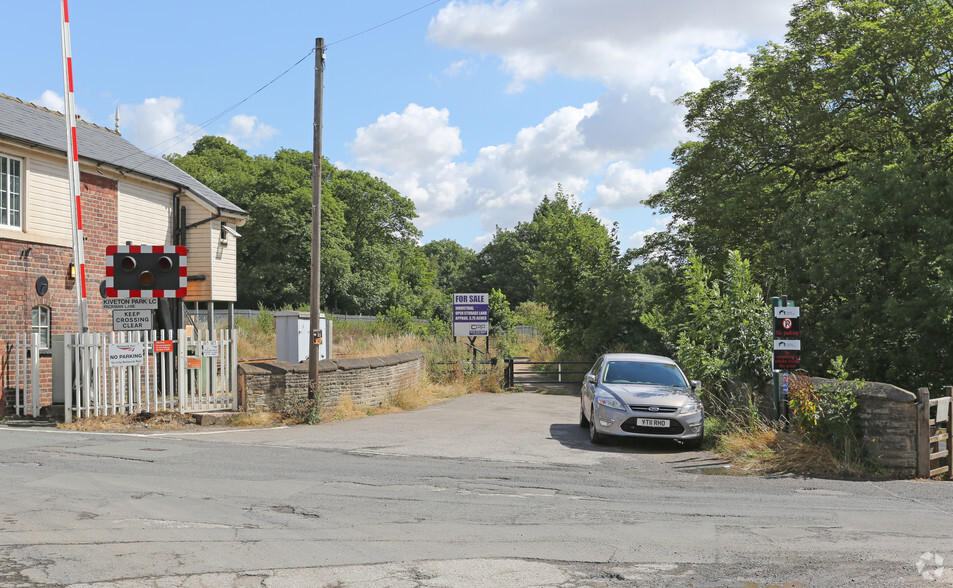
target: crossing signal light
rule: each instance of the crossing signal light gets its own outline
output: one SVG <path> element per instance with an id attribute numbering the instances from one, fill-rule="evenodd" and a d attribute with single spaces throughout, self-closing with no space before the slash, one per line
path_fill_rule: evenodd
<path id="1" fill-rule="evenodd" d="M 187 290 L 187 249 L 182 246 L 108 246 L 106 254 L 106 297 L 133 298 L 170 298 L 185 297 Z"/>

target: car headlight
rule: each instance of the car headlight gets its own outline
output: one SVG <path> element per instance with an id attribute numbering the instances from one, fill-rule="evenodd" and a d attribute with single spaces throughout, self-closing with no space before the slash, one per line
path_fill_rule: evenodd
<path id="1" fill-rule="evenodd" d="M 696 401 L 692 401 L 687 403 L 680 408 L 678 412 L 679 415 L 689 415 L 697 413 L 703 410 L 703 406 L 701 402 Z"/>
<path id="2" fill-rule="evenodd" d="M 605 395 L 599 395 L 595 397 L 595 402 L 600 405 L 617 410 L 623 411 L 627 411 L 627 406 L 615 398 L 611 396 Z"/>

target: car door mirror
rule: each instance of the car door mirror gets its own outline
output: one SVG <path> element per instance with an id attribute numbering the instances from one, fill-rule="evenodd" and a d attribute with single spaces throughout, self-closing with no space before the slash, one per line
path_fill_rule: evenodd
<path id="1" fill-rule="evenodd" d="M 690 382 L 690 386 L 692 390 L 696 391 L 700 389 L 701 387 L 701 382 L 698 380 L 691 380 Z"/>
<path id="2" fill-rule="evenodd" d="M 597 382 L 597 378 L 596 376 L 591 374 L 587 374 L 586 377 L 586 381 L 591 384 L 596 384 Z"/>

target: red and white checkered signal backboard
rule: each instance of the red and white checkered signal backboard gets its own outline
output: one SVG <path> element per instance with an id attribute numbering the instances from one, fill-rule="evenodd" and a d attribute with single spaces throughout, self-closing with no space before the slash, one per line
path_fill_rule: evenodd
<path id="1" fill-rule="evenodd" d="M 184 298 L 187 293 L 187 248 L 183 246 L 129 246 L 109 245 L 106 250 L 106 272 L 105 289 L 107 298 Z"/>

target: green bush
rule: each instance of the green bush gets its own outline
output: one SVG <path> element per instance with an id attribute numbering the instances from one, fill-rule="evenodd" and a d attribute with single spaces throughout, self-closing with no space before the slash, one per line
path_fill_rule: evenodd
<path id="1" fill-rule="evenodd" d="M 255 321 L 258 330 L 264 333 L 275 333 L 275 322 L 273 313 L 264 307 L 262 303 L 259 302 L 258 307 L 258 312 Z"/>
<path id="2" fill-rule="evenodd" d="M 749 263 L 735 250 L 729 253 L 724 279 L 715 279 L 698 254 L 691 252 L 681 278 L 684 293 L 681 303 L 667 312 L 657 309 L 643 315 L 643 323 L 659 333 L 678 361 L 692 377 L 702 381 L 704 389 L 710 400 L 709 407 L 718 410 L 747 410 L 752 401 L 750 397 L 770 376 L 771 323 L 769 307 L 765 303 L 761 289 L 753 280 Z"/>
<path id="3" fill-rule="evenodd" d="M 393 332 L 404 334 L 411 334 L 415 332 L 415 317 L 405 307 L 399 306 L 390 306 L 385 313 L 378 315 L 378 317 L 382 323 L 390 327 Z"/>
<path id="4" fill-rule="evenodd" d="M 791 422 L 810 442 L 827 444 L 832 448 L 838 459 L 845 463 L 858 463 L 862 458 L 861 436 L 857 416 L 857 404 L 856 393 L 864 384 L 861 380 L 846 380 L 845 364 L 841 356 L 832 361 L 832 373 L 835 377 L 835 382 L 815 387 L 810 378 L 803 376 L 795 376 L 793 383 L 789 388 L 789 404 L 791 411 Z"/>

